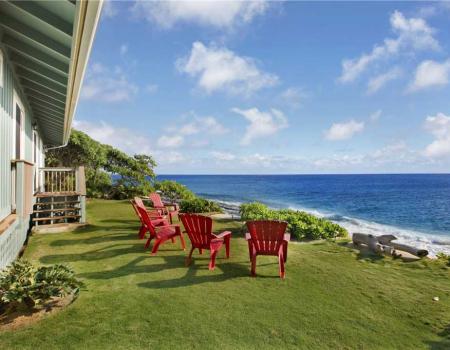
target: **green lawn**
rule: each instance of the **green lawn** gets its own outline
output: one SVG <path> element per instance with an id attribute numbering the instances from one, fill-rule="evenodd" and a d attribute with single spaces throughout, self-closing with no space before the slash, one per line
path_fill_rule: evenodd
<path id="1" fill-rule="evenodd" d="M 162 245 L 156 257 L 143 249 L 144 242 L 137 239 L 138 223 L 128 202 L 95 201 L 88 204 L 89 227 L 76 232 L 32 236 L 24 257 L 40 264 L 64 263 L 73 267 L 87 286 L 74 303 L 61 312 L 48 316 L 36 324 L 19 330 L 0 333 L 0 348 L 59 349 L 108 349 L 159 348 L 181 349 L 186 348 L 257 349 L 273 348 L 338 349 L 450 349 L 450 270 L 437 262 L 421 262 L 407 263 L 363 255 L 342 243 L 326 242 L 290 245 L 285 280 L 279 280 L 276 257 L 258 257 L 257 278 L 249 278 L 249 263 L 246 243 L 242 238 L 241 224 L 237 222 L 216 222 L 215 230 L 231 229 L 234 233 L 230 260 L 224 259 L 224 251 L 219 255 L 215 272 L 208 271 L 208 255 L 195 255 L 193 264 L 187 269 L 184 265 L 185 252 L 181 251 L 179 243 Z M 439 296 L 439 302 L 432 301 L 434 296 Z"/>

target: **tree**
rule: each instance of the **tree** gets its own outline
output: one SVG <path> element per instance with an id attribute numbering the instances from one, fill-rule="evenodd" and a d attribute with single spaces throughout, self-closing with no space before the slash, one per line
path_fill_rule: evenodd
<path id="1" fill-rule="evenodd" d="M 156 165 L 156 163 L 152 157 L 144 154 L 131 156 L 109 145 L 103 144 L 94 140 L 83 132 L 72 129 L 68 145 L 66 147 L 49 150 L 46 155 L 46 162 L 47 166 L 55 166 L 74 167 L 83 165 L 86 169 L 86 184 L 88 196 L 100 198 L 114 198 L 119 199 L 128 198 L 137 195 L 147 195 L 153 188 L 153 182 L 155 175 L 153 170 Z"/>

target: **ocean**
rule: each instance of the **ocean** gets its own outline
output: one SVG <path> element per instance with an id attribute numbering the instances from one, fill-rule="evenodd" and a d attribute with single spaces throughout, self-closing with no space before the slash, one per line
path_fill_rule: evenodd
<path id="1" fill-rule="evenodd" d="M 288 208 L 306 211 L 318 216 L 327 218 L 347 228 L 350 233 L 357 232 L 377 234 L 393 234 L 401 242 L 429 250 L 431 257 L 440 251 L 450 255 L 450 174 L 398 174 L 392 175 L 384 174 L 382 175 L 159 175 L 158 180 L 170 179 L 184 184 L 199 196 L 221 202 L 231 211 L 236 212 L 241 203 L 256 201 L 262 202 L 273 208 Z"/>

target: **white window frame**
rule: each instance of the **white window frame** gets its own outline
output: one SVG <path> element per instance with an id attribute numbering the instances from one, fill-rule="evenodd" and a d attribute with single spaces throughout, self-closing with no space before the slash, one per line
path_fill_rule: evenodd
<path id="1" fill-rule="evenodd" d="M 20 128 L 21 126 L 20 135 L 20 152 L 19 159 L 25 159 L 25 119 L 26 121 L 25 115 L 25 111 L 24 106 L 16 90 L 14 88 L 13 101 L 13 126 L 14 124 L 13 131 L 13 143 L 12 152 L 13 150 L 12 158 L 15 159 L 16 157 L 16 120 L 17 116 L 16 115 L 17 111 L 16 106 L 19 106 L 21 113 Z"/>
<path id="2" fill-rule="evenodd" d="M 3 88 L 4 86 L 4 59 L 3 52 L 0 48 L 0 88 Z"/>

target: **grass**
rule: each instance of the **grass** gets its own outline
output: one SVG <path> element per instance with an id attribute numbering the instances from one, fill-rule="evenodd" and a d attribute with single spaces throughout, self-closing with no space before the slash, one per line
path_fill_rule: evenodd
<path id="1" fill-rule="evenodd" d="M 179 348 L 264 349 L 275 348 L 336 349 L 450 349 L 450 270 L 442 263 L 425 261 L 409 263 L 364 254 L 350 248 L 344 243 L 326 242 L 290 245 L 286 280 L 279 280 L 276 257 L 258 257 L 257 278 L 250 278 L 247 246 L 242 238 L 241 223 L 234 221 L 215 222 L 215 230 L 233 229 L 231 258 L 227 261 L 221 251 L 215 272 L 208 271 L 208 255 L 195 255 L 193 264 L 188 268 L 184 267 L 185 252 L 181 251 L 179 243 L 162 245 L 156 257 L 143 250 L 144 242 L 137 239 L 138 225 L 129 203 L 97 200 L 88 204 L 89 227 L 73 233 L 38 235 L 32 236 L 24 258 L 40 264 L 64 263 L 73 267 L 88 286 L 74 303 L 61 312 L 48 316 L 38 323 L 19 330 L 0 333 L 1 349 L 90 349 Z M 439 295 L 439 302 L 431 300 Z"/>

